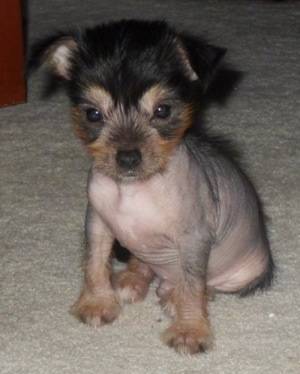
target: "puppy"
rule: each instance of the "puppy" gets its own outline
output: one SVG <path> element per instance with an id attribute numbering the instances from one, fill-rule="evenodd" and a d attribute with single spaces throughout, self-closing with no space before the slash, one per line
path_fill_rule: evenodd
<path id="1" fill-rule="evenodd" d="M 207 312 L 207 291 L 247 294 L 270 286 L 274 267 L 258 199 L 255 190 L 243 172 L 222 152 L 221 147 L 206 136 L 197 119 L 202 98 L 225 51 L 187 34 L 177 33 L 164 22 L 123 20 L 80 31 L 61 33 L 35 45 L 28 69 L 45 68 L 49 77 L 65 87 L 71 103 L 71 115 L 75 133 L 84 143 L 93 159 L 88 179 L 88 203 L 85 228 L 87 249 L 84 264 L 84 285 L 78 300 L 72 308 L 73 314 L 88 324 L 97 327 L 112 321 L 119 315 L 122 303 L 143 300 L 154 277 L 160 280 L 157 293 L 162 305 L 172 318 L 172 323 L 163 335 L 164 342 L 179 352 L 189 354 L 205 351 L 211 347 L 213 339 Z M 130 251 L 131 256 L 126 269 L 117 274 L 113 283 L 110 262 L 112 248 L 115 239 Z"/>

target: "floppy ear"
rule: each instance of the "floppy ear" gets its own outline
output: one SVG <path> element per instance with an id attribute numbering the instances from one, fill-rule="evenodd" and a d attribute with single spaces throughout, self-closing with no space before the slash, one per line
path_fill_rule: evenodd
<path id="1" fill-rule="evenodd" d="M 213 46 L 198 38 L 191 36 L 183 35 L 182 33 L 176 42 L 177 53 L 179 54 L 187 73 L 188 77 L 193 81 L 200 81 L 204 91 L 207 89 L 213 78 L 218 66 L 226 51 L 225 49 Z"/>
<path id="2" fill-rule="evenodd" d="M 66 80 L 70 79 L 70 71 L 72 58 L 78 47 L 74 37 L 62 34 L 60 34 L 53 37 L 50 37 L 37 43 L 33 46 L 31 55 L 27 64 L 26 73 L 29 74 L 40 68 L 45 69 L 47 73 L 57 78 Z"/>

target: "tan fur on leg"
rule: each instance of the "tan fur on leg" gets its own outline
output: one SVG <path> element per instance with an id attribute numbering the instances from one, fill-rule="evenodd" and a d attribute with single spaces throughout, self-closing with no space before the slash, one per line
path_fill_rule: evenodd
<path id="1" fill-rule="evenodd" d="M 112 322 L 120 313 L 120 306 L 117 301 L 111 283 L 111 274 L 109 262 L 113 241 L 112 237 L 107 230 L 95 211 L 88 209 L 87 242 L 87 254 L 83 265 L 84 275 L 84 285 L 78 300 L 71 309 L 71 313 L 83 322 L 95 327 L 99 327 L 106 323 Z"/>
<path id="2" fill-rule="evenodd" d="M 116 275 L 116 278 L 114 283 L 118 300 L 121 303 L 130 303 L 143 300 L 146 296 L 148 292 L 149 286 L 154 277 L 154 274 L 149 267 L 145 264 L 139 261 L 135 256 L 131 256 L 127 268 Z"/>
<path id="3" fill-rule="evenodd" d="M 210 327 L 209 321 L 207 315 L 206 304 L 205 285 L 202 281 L 201 285 L 190 290 L 180 285 L 169 294 L 164 300 L 165 305 L 167 305 L 167 310 L 172 313 L 174 312 L 174 319 L 171 325 L 163 334 L 162 339 L 168 346 L 172 347 L 178 352 L 184 354 L 192 354 L 200 352 L 204 352 L 212 347 L 213 338 Z"/>
<path id="4" fill-rule="evenodd" d="M 117 302 L 114 292 L 110 287 L 102 287 L 96 290 L 90 282 L 86 282 L 84 287 L 76 303 L 72 306 L 71 311 L 72 314 L 83 322 L 84 322 L 94 327 L 99 327 L 104 324 L 112 322 L 120 313 L 120 306 Z M 103 285 L 108 284 L 109 280 L 109 272 L 107 269 L 102 276 L 103 276 Z M 102 283 L 100 280 L 98 284 Z"/>

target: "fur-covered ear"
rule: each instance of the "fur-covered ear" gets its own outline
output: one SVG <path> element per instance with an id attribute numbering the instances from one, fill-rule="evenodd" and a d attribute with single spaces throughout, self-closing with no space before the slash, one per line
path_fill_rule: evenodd
<path id="1" fill-rule="evenodd" d="M 177 51 L 183 63 L 189 78 L 193 81 L 199 80 L 206 91 L 213 78 L 218 66 L 226 51 L 225 49 L 213 46 L 196 37 L 181 34 L 175 43 Z"/>
<path id="2" fill-rule="evenodd" d="M 36 70 L 40 68 L 44 68 L 49 74 L 57 78 L 68 80 L 70 77 L 71 60 L 74 53 L 77 49 L 77 43 L 73 36 L 64 35 L 60 34 L 53 37 L 48 38 L 38 43 L 33 46 L 31 55 L 29 60 L 27 64 L 26 73 L 29 74 Z"/>

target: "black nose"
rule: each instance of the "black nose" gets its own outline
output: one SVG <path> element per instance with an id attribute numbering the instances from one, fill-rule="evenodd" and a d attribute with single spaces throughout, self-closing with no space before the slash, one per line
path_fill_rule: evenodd
<path id="1" fill-rule="evenodd" d="M 130 150 L 128 151 L 118 151 L 116 156 L 116 160 L 119 166 L 123 168 L 130 169 L 137 167 L 140 163 L 142 159 L 141 151 L 137 150 Z"/>

